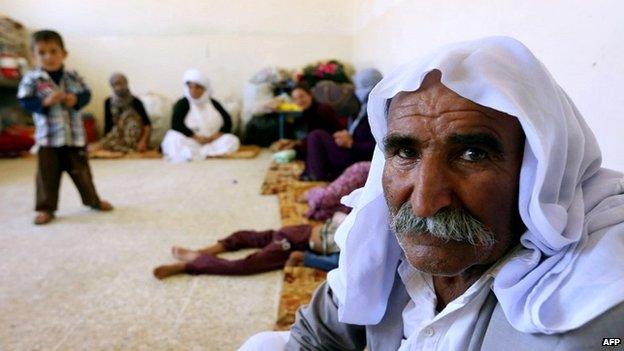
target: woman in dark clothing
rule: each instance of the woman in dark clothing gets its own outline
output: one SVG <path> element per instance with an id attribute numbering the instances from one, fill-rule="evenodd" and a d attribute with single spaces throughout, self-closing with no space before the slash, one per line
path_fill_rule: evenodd
<path id="1" fill-rule="evenodd" d="M 104 108 L 105 118 L 105 136 L 96 144 L 90 147 L 90 151 L 94 151 L 102 149 L 110 151 L 123 153 L 135 151 L 143 152 L 147 150 L 151 128 L 151 124 L 144 107 L 142 103 L 139 99 L 132 95 L 129 89 L 127 79 L 122 73 L 114 73 L 109 80 L 111 87 L 113 91 L 113 95 L 105 100 Z"/>
<path id="2" fill-rule="evenodd" d="M 239 139 L 234 135 L 230 133 L 232 124 L 230 116 L 220 104 L 211 97 L 212 93 L 209 81 L 199 70 L 190 70 L 185 73 L 184 79 L 185 87 L 185 97 L 177 101 L 173 108 L 172 127 L 166 134 L 162 143 L 161 147 L 166 159 L 173 162 L 179 162 L 203 159 L 207 157 L 219 156 L 236 151 L 240 145 Z"/>
<path id="3" fill-rule="evenodd" d="M 308 133 L 318 129 L 331 133 L 335 132 L 342 129 L 338 116 L 334 109 L 331 106 L 319 103 L 314 99 L 311 91 L 307 85 L 301 84 L 295 87 L 291 94 L 293 101 L 303 109 L 303 113 L 299 121 L 305 127 L 305 131 Z"/>
<path id="4" fill-rule="evenodd" d="M 310 133 L 307 137 L 306 169 L 304 173 L 304 179 L 330 181 L 336 178 L 349 166 L 360 161 L 371 161 L 375 145 L 375 141 L 371 132 L 366 110 L 369 92 L 383 77 L 377 69 L 364 69 L 354 77 L 356 88 L 356 94 L 361 103 L 360 111 L 356 117 L 349 120 L 348 128 L 331 134 L 326 131 L 318 129 Z"/>
<path id="5" fill-rule="evenodd" d="M 298 159 L 305 159 L 307 154 L 307 139 L 311 133 L 317 130 L 325 131 L 327 133 L 333 133 L 343 129 L 336 112 L 331 106 L 319 103 L 315 100 L 309 87 L 304 83 L 300 83 L 292 90 L 291 95 L 293 101 L 303 109 L 302 115 L 296 122 L 294 127 L 299 140 L 278 140 L 272 147 L 272 149 L 282 150 L 295 148 Z"/>

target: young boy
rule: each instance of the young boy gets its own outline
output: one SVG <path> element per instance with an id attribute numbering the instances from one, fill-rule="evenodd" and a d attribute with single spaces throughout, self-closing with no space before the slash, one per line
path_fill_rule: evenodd
<path id="1" fill-rule="evenodd" d="M 58 194 L 62 172 L 66 171 L 75 183 L 84 204 L 101 211 L 109 211 L 113 209 L 110 203 L 100 200 L 95 189 L 85 150 L 86 141 L 82 118 L 78 111 L 90 101 L 90 91 L 76 72 L 65 70 L 63 63 L 67 55 L 62 38 L 57 32 L 48 30 L 34 32 L 31 39 L 31 48 L 38 67 L 27 73 L 20 82 L 17 96 L 21 106 L 32 113 L 36 129 L 35 136 L 36 142 L 39 146 L 38 157 L 38 169 L 36 179 L 36 216 L 33 223 L 40 225 L 51 221 L 57 208 Z"/>

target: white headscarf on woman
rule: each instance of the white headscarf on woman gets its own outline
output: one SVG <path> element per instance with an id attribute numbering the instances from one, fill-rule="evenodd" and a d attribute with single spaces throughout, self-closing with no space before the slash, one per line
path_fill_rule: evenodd
<path id="1" fill-rule="evenodd" d="M 385 160 L 381 150 L 382 140 L 387 132 L 386 118 L 388 101 L 399 92 L 417 90 L 426 74 L 434 70 L 441 71 L 443 85 L 475 103 L 501 111 L 518 118 L 527 137 L 520 175 L 518 210 L 527 229 L 520 239 L 521 249 L 504 264 L 495 279 L 492 288 L 508 320 L 514 328 L 522 332 L 550 334 L 569 331 L 583 325 L 624 300 L 624 181 L 621 173 L 601 168 L 601 155 L 597 141 L 573 103 L 544 67 L 522 43 L 508 37 L 490 37 L 484 39 L 444 46 L 417 61 L 401 66 L 382 80 L 371 92 L 368 105 L 369 119 L 377 145 L 366 185 L 343 200 L 354 208 L 338 231 L 337 241 L 342 250 L 339 268 L 329 273 L 329 284 L 339 300 L 339 317 L 342 322 L 368 325 L 378 323 L 384 315 L 401 253 L 395 237 L 389 228 L 389 212 L 384 199 L 381 179 Z"/>
<path id="2" fill-rule="evenodd" d="M 215 108 L 211 102 L 212 88 L 209 79 L 200 71 L 196 69 L 191 69 L 186 71 L 183 77 L 184 89 L 184 95 L 189 101 L 190 108 L 185 119 L 185 125 L 195 133 L 201 136 L 211 136 L 220 130 L 224 123 L 221 115 Z M 191 96 L 188 83 L 194 83 L 202 86 L 206 90 L 200 97 L 196 99 Z"/>

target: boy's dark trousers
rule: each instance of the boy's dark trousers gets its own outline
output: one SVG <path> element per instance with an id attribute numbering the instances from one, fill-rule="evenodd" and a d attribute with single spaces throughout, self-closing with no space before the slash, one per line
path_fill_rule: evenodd
<path id="1" fill-rule="evenodd" d="M 58 197 L 62 172 L 65 171 L 69 174 L 76 186 L 81 196 L 83 204 L 93 207 L 99 207 L 100 200 L 96 192 L 88 162 L 86 150 L 84 147 L 74 147 L 64 146 L 62 147 L 40 147 L 38 154 L 38 169 L 36 177 L 36 211 L 53 213 L 57 210 Z"/>

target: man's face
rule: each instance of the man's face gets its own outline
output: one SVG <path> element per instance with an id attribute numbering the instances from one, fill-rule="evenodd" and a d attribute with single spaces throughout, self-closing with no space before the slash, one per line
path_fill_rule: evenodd
<path id="1" fill-rule="evenodd" d="M 40 41 L 35 43 L 33 47 L 33 52 L 35 60 L 38 66 L 42 68 L 47 71 L 56 71 L 62 68 L 63 62 L 67 55 L 66 51 L 54 40 L 50 40 L 48 41 Z"/>
<path id="2" fill-rule="evenodd" d="M 294 89 L 292 92 L 292 98 L 294 102 L 304 110 L 308 108 L 312 105 L 312 96 L 302 89 Z"/>
<path id="3" fill-rule="evenodd" d="M 464 215 L 459 220 L 455 217 L 448 229 L 461 228 L 452 239 L 445 233 L 433 233 L 428 229 L 405 229 L 395 234 L 410 264 L 418 270 L 436 275 L 451 276 L 457 275 L 476 265 L 489 265 L 501 258 L 516 242 L 522 227 L 517 208 L 518 183 L 524 145 L 524 135 L 517 119 L 494 110 L 480 106 L 454 93 L 439 82 L 439 78 L 429 74 L 418 91 L 396 95 L 389 106 L 388 119 L 388 132 L 384 143 L 386 161 L 383 176 L 384 193 L 392 216 L 396 219 L 416 216 L 437 218 L 453 209 Z M 473 243 L 458 238 L 471 231 L 462 226 L 466 221 L 472 224 L 467 228 L 480 228 Z M 494 243 L 489 243 L 481 237 L 493 239 Z"/>

